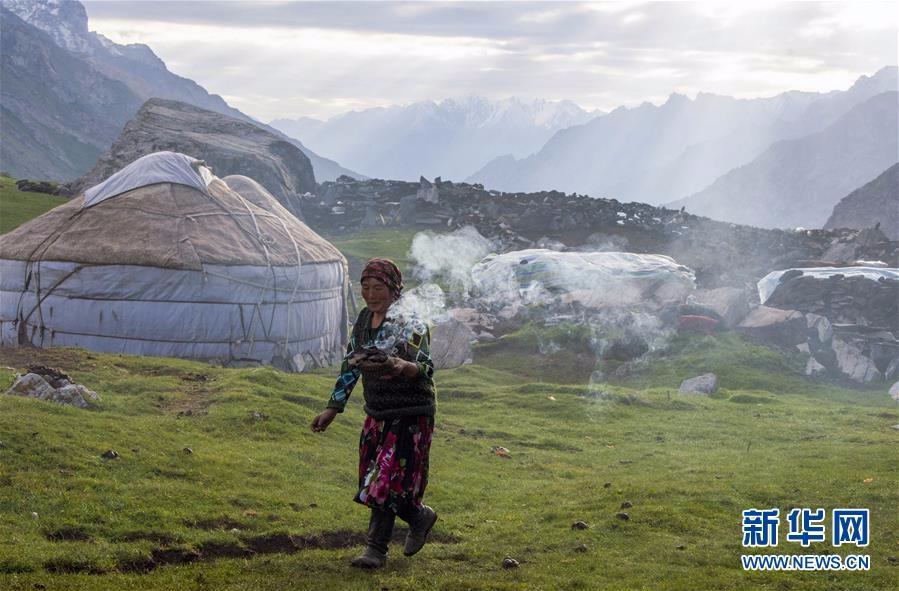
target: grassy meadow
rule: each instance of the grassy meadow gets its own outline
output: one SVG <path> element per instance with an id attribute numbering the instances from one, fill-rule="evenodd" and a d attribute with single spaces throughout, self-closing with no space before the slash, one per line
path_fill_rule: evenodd
<path id="1" fill-rule="evenodd" d="M 518 367 L 485 351 L 484 361 L 437 373 L 439 404 L 427 501 L 441 513 L 431 541 L 419 555 L 406 559 L 395 542 L 386 570 L 366 574 L 350 567 L 347 561 L 360 550 L 368 513 L 354 502 L 356 444 L 362 417 L 359 393 L 326 433 L 311 434 L 307 424 L 326 401 L 335 373 L 332 369 L 292 375 L 269 368 L 229 369 L 183 360 L 100 354 L 77 349 L 2 349 L 3 381 L 34 361 L 61 368 L 102 396 L 96 409 L 82 410 L 14 396 L 0 396 L 0 589 L 115 589 L 889 589 L 896 582 L 899 485 L 896 443 L 899 414 L 882 387 L 853 390 L 806 381 L 780 356 L 727 335 L 680 339 L 682 353 L 646 368 L 641 377 L 588 389 L 584 383 L 526 376 L 539 357 L 519 343 Z M 862 573 L 745 573 L 740 568 L 740 510 L 751 507 L 779 507 L 783 513 L 793 507 L 868 507 L 872 514 L 871 571 Z M 722 390 L 710 398 L 676 394 L 678 378 L 712 368 L 719 372 Z M 807 550 L 782 538 L 777 553 L 852 552 L 822 543 Z M 518 569 L 501 568 L 505 556 L 521 561 Z M 494 455 L 493 446 L 506 447 L 511 457 Z M 120 454 L 115 460 L 100 457 L 111 448 Z"/>
<path id="2" fill-rule="evenodd" d="M 0 175 L 0 234 L 8 232 L 25 222 L 44 213 L 56 206 L 66 202 L 67 198 L 32 192 L 19 191 L 16 187 L 14 178 L 4 175 Z"/>

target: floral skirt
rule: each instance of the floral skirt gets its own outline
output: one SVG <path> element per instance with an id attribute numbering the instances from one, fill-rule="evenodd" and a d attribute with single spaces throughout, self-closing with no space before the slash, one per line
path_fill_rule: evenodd
<path id="1" fill-rule="evenodd" d="M 429 452 L 434 423 L 434 416 L 410 416 L 381 420 L 366 415 L 360 438 L 359 451 L 359 490 L 354 499 L 357 502 L 373 508 L 388 509 L 401 515 L 421 505 L 423 496 L 428 480 Z"/>

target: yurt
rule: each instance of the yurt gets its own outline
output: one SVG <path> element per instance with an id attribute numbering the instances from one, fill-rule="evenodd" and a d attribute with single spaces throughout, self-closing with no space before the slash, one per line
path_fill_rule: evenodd
<path id="1" fill-rule="evenodd" d="M 99 351 L 200 359 L 232 366 L 265 363 L 295 371 L 332 364 L 341 358 L 347 330 L 347 262 L 338 250 L 279 205 L 262 187 L 263 197 L 246 198 L 213 175 L 203 162 L 181 153 L 160 152 L 144 156 L 74 199 L 0 237 L 0 341 L 5 346 L 77 346 Z"/>

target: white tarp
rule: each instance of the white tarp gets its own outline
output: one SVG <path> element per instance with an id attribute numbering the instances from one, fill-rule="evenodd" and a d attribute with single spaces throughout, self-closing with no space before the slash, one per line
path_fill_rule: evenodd
<path id="1" fill-rule="evenodd" d="M 846 277 L 855 276 L 861 276 L 876 281 L 881 278 L 899 280 L 899 268 L 887 268 L 868 266 L 855 266 L 851 267 L 824 267 L 789 269 L 774 271 L 762 278 L 757 284 L 760 301 L 763 305 L 771 297 L 777 288 L 783 275 L 790 271 L 801 271 L 804 276 L 808 276 L 818 279 L 824 279 L 836 275 L 841 275 Z"/>
<path id="2" fill-rule="evenodd" d="M 681 303 L 695 288 L 694 274 L 690 269 L 663 255 L 616 252 L 560 252 L 543 249 L 531 249 L 484 257 L 471 271 L 479 297 L 500 305 L 520 303 L 525 305 L 547 303 L 554 300 L 562 302 L 576 302 L 593 309 L 609 305 L 624 305 L 638 303 Z"/>
<path id="3" fill-rule="evenodd" d="M 86 190 L 82 208 L 88 208 L 110 198 L 143 186 L 165 182 L 186 185 L 205 192 L 208 184 L 214 178 L 209 169 L 202 165 L 201 161 L 181 153 L 162 151 L 141 157 L 102 182 Z"/>

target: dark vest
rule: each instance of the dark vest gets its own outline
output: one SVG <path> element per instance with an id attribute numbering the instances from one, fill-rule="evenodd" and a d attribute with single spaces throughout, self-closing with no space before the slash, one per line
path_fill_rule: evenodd
<path id="1" fill-rule="evenodd" d="M 390 379 L 381 379 L 379 374 L 362 370 L 361 375 L 363 387 L 364 412 L 376 419 L 381 420 L 403 416 L 424 415 L 434 416 L 436 408 L 433 378 L 419 374 L 412 378 L 400 376 Z M 371 328 L 371 312 L 367 307 L 362 310 L 353 327 L 353 340 L 357 348 L 362 348 L 373 344 L 373 337 L 379 330 Z M 396 356 L 408 361 L 415 362 L 404 343 L 398 343 Z M 382 322 L 382 327 L 389 321 L 385 318 Z"/>

